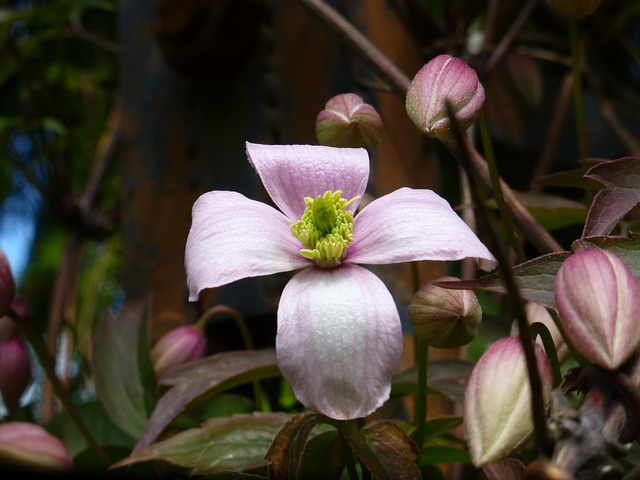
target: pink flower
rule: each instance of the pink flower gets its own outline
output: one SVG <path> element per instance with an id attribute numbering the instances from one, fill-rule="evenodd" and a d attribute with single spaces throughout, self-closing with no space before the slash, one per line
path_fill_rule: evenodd
<path id="1" fill-rule="evenodd" d="M 285 286 L 279 303 L 276 348 L 280 370 L 303 405 L 336 419 L 348 419 L 366 416 L 382 405 L 389 397 L 391 378 L 398 370 L 402 349 L 402 333 L 398 311 L 390 293 L 378 277 L 358 264 L 382 264 L 423 260 L 456 260 L 471 256 L 495 266 L 494 257 L 443 199 L 431 191 L 403 188 L 373 201 L 355 215 L 369 177 L 369 162 L 366 150 L 303 145 L 272 146 L 247 143 L 248 158 L 278 209 L 231 191 L 215 191 L 204 194 L 194 203 L 192 227 L 187 240 L 185 261 L 191 301 L 196 300 L 203 289 L 217 287 L 245 278 L 301 269 Z"/>

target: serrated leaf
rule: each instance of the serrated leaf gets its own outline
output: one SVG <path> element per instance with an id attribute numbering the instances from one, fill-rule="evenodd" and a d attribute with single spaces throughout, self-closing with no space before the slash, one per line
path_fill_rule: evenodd
<path id="1" fill-rule="evenodd" d="M 179 466 L 190 468 L 192 475 L 207 474 L 230 471 L 237 472 L 266 466 L 265 455 L 270 445 L 278 432 L 291 417 L 285 413 L 266 413 L 256 412 L 251 414 L 243 414 L 235 415 L 230 418 L 217 418 L 206 421 L 201 427 L 187 430 L 142 449 L 114 465 L 114 467 L 120 467 L 144 461 L 163 460 Z"/>
<path id="2" fill-rule="evenodd" d="M 390 421 L 383 421 L 368 424 L 361 430 L 369 445 L 392 479 L 397 480 L 420 480 L 422 477 L 416 461 L 420 453 L 418 447 L 415 443 L 406 433 L 401 427 Z"/>
<path id="3" fill-rule="evenodd" d="M 640 157 L 625 157 L 618 159 L 601 163 L 591 168 L 585 173 L 585 177 L 597 181 L 605 187 L 596 194 L 589 210 L 582 237 L 608 235 L 623 217 L 640 202 Z"/>
<path id="4" fill-rule="evenodd" d="M 115 317 L 107 313 L 101 320 L 93 339 L 92 355 L 93 373 L 97 394 L 109 417 L 120 429 L 135 438 L 141 434 L 157 399 L 156 394 L 155 379 L 150 359 L 147 335 L 147 301 L 136 301 L 125 304 Z"/>
<path id="5" fill-rule="evenodd" d="M 160 384 L 171 387 L 159 400 L 134 449 L 135 453 L 151 444 L 173 420 L 191 406 L 205 399 L 242 384 L 280 375 L 276 362 L 275 350 L 271 349 L 228 352 L 218 354 L 188 363 L 169 370 L 160 379 Z"/>
<path id="6" fill-rule="evenodd" d="M 278 433 L 266 454 L 265 459 L 270 463 L 270 470 L 274 478 L 280 480 L 292 480 L 298 478 L 298 474 L 306 444 L 309 436 L 315 427 L 324 417 L 320 414 L 310 412 L 297 415 L 284 424 L 282 428 Z"/>
<path id="7" fill-rule="evenodd" d="M 542 304 L 551 308 L 555 308 L 555 298 L 554 285 L 557 272 L 565 259 L 571 252 L 557 252 L 540 256 L 536 258 L 522 263 L 513 267 L 511 271 L 515 281 L 519 288 L 520 295 L 526 300 Z M 499 293 L 506 293 L 500 272 L 495 272 L 476 279 L 447 282 L 435 282 L 435 284 L 446 288 L 481 290 Z"/>

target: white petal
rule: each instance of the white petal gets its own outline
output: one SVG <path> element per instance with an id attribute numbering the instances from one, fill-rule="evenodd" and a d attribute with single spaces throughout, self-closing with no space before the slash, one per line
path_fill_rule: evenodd
<path id="1" fill-rule="evenodd" d="M 367 150 L 360 148 L 338 148 L 314 145 L 261 145 L 247 142 L 246 147 L 249 160 L 256 170 L 272 200 L 291 221 L 300 219 L 306 207 L 304 197 L 314 198 L 328 191 L 342 190 L 342 198 L 350 199 L 357 196 L 362 196 L 367 184 L 369 173 L 369 160 Z M 348 208 L 354 212 L 360 202 L 356 201 Z"/>
<path id="2" fill-rule="evenodd" d="M 336 419 L 362 418 L 377 409 L 389 398 L 391 379 L 398 369 L 402 352 L 402 330 L 398 312 L 392 296 L 379 278 L 369 271 L 359 266 L 344 264 L 338 268 L 325 270 L 312 267 L 304 270 L 292 278 L 283 291 L 279 306 L 276 348 L 279 367 L 291 385 L 297 398 L 307 407 Z"/>
<path id="3" fill-rule="evenodd" d="M 279 211 L 263 203 L 251 200 L 236 192 L 214 191 L 202 195 L 193 206 L 192 225 L 187 239 L 185 255 L 185 264 L 191 301 L 196 300 L 203 289 L 216 287 L 230 283 L 240 279 L 289 271 L 307 266 L 310 262 L 298 254 L 303 245 L 289 232 L 290 221 Z"/>
<path id="4" fill-rule="evenodd" d="M 429 190 L 416 190 L 408 188 L 402 188 L 369 203 L 355 218 L 353 232 L 354 240 L 349 247 L 346 261 L 354 263 L 373 264 L 382 264 L 424 260 L 442 260 L 447 261 L 458 260 L 468 257 L 486 260 L 491 266 L 495 266 L 496 262 L 493 256 L 472 231 L 452 209 L 446 200 Z"/>

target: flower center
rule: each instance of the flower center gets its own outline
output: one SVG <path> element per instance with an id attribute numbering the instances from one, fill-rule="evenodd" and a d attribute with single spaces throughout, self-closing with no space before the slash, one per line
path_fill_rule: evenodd
<path id="1" fill-rule="evenodd" d="M 327 191 L 321 196 L 315 198 L 305 197 L 306 208 L 301 219 L 291 224 L 291 232 L 306 248 L 299 251 L 302 256 L 311 260 L 321 268 L 332 268 L 338 266 L 346 255 L 349 243 L 353 240 L 353 213 L 346 209 L 361 197 L 355 197 L 350 200 L 341 198 L 341 189 L 334 192 Z"/>

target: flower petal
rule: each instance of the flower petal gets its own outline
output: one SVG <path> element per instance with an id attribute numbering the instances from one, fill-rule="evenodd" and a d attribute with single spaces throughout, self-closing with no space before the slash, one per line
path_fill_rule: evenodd
<path id="1" fill-rule="evenodd" d="M 192 225 L 186 242 L 185 261 L 190 301 L 196 300 L 203 289 L 221 286 L 243 278 L 265 275 L 288 271 L 307 266 L 310 262 L 298 253 L 303 247 L 290 232 L 290 221 L 280 212 L 266 204 L 249 199 L 238 193 L 226 191 L 214 191 L 202 195 L 193 206 Z"/>
<path id="2" fill-rule="evenodd" d="M 353 263 L 374 264 L 383 264 L 425 260 L 458 260 L 468 257 L 485 260 L 492 268 L 496 263 L 495 258 L 472 231 L 452 209 L 446 200 L 429 190 L 416 190 L 408 188 L 402 188 L 369 203 L 355 218 L 353 230 L 354 240 L 349 247 L 345 261 Z"/>
<path id="3" fill-rule="evenodd" d="M 402 352 L 402 333 L 398 310 L 391 295 L 381 280 L 371 272 L 359 266 L 345 264 L 335 269 L 307 268 L 293 277 L 283 291 L 279 306 L 276 348 L 279 368 L 291 385 L 297 398 L 306 406 L 335 419 L 349 419 L 363 417 L 377 409 L 389 398 L 391 379 L 398 369 Z"/>
<path id="4" fill-rule="evenodd" d="M 363 195 L 367 184 L 369 173 L 369 159 L 366 149 L 340 148 L 312 145 L 261 145 L 247 142 L 246 147 L 249 161 L 255 168 L 272 200 L 289 219 L 294 220 L 300 219 L 306 207 L 304 197 L 314 198 L 328 191 L 342 190 L 342 197 L 348 199 Z M 353 203 L 349 209 L 354 212 L 360 201 Z"/>

